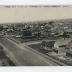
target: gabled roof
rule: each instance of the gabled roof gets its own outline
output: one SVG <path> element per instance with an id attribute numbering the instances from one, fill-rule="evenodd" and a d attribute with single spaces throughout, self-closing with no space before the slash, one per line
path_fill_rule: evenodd
<path id="1" fill-rule="evenodd" d="M 65 38 L 67 39 L 62 38 L 60 39 L 59 39 L 55 42 L 54 47 L 55 48 L 59 48 L 59 46 L 66 45 L 70 42 L 71 42 L 71 38 Z"/>

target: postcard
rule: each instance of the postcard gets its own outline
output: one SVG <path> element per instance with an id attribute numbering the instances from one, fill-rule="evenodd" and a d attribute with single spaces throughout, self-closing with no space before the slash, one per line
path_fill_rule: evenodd
<path id="1" fill-rule="evenodd" d="M 70 4 L 69 6 L 63 5 L 0 5 L 0 66 L 72 66 L 72 7 Z"/>

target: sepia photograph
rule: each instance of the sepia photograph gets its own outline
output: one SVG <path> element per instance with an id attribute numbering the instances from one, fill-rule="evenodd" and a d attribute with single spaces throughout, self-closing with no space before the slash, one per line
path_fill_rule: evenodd
<path id="1" fill-rule="evenodd" d="M 0 5 L 0 66 L 72 66 L 72 5 L 67 5 L 69 6 L 63 5 Z"/>

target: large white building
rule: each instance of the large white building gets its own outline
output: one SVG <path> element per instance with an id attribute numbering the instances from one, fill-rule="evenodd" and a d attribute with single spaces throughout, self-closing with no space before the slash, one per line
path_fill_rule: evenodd
<path id="1" fill-rule="evenodd" d="M 72 46 L 71 44 L 72 44 L 71 38 L 66 38 L 65 40 L 64 38 L 59 39 L 55 42 L 55 44 L 54 44 L 54 48 L 53 48 L 55 52 L 57 52 L 57 53 L 66 53 L 66 51 L 71 49 L 71 46 Z M 70 44 L 70 45 L 69 44 Z M 71 46 L 70 45 L 71 45 Z"/>

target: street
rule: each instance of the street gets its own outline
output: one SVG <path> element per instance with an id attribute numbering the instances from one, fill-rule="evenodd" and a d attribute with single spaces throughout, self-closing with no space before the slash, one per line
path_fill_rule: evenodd
<path id="1" fill-rule="evenodd" d="M 6 38 L 0 38 L 0 42 L 4 47 L 6 49 L 9 56 L 16 65 L 21 66 L 56 66 L 60 65 L 52 61 L 40 53 L 30 48 L 29 48 L 25 45 L 21 45 L 17 44 L 11 40 Z"/>

